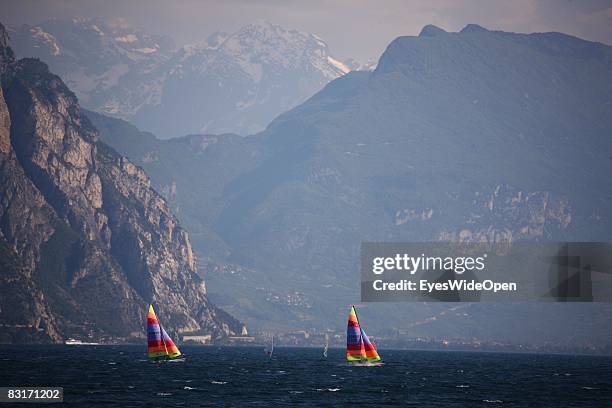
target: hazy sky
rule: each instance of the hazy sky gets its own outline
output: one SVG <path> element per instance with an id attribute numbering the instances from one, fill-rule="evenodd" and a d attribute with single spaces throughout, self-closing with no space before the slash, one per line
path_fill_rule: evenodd
<path id="1" fill-rule="evenodd" d="M 178 1 L 146 0 L 92 0 L 86 1 L 64 0 L 0 0 L 0 21 L 6 24 L 36 23 L 47 18 L 81 16 L 109 19 L 124 18 L 128 22 L 149 32 L 172 35 L 178 45 L 196 42 L 219 30 L 231 32 L 256 19 L 264 19 L 276 24 L 317 34 L 328 42 L 333 54 L 344 58 L 352 57 L 362 61 L 379 56 L 391 40 L 401 35 L 417 35 L 423 26 L 431 23 L 450 31 L 457 31 L 468 23 L 476 23 L 491 29 L 523 32 L 559 31 L 587 39 L 612 44 L 612 1 L 594 0 L 516 0 L 508 1 L 464 0 L 365 1 L 361 0 L 306 0 L 300 1 L 278 0 L 249 1 L 245 0 L 203 1 L 188 0 Z"/>

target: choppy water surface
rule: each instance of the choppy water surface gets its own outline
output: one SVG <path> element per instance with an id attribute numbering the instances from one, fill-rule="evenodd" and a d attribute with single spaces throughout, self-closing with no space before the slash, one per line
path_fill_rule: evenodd
<path id="1" fill-rule="evenodd" d="M 116 406 L 125 407 L 168 406 L 257 405 L 266 406 L 272 403 L 279 405 L 405 405 L 440 407 L 484 406 L 523 407 L 530 406 L 597 407 L 612 406 L 612 357 L 450 352 L 398 351 L 381 351 L 386 363 L 383 367 L 350 367 L 343 363 L 343 350 L 330 350 L 328 360 L 322 360 L 321 349 L 276 348 L 274 358 L 270 361 L 259 348 L 182 347 L 187 361 L 158 364 L 149 362 L 141 346 L 0 346 L 0 386 L 63 386 L 66 406 Z"/>

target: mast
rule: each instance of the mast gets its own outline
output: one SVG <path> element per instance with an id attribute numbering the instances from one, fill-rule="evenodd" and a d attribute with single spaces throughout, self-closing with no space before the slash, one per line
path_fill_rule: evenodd
<path id="1" fill-rule="evenodd" d="M 352 305 L 352 308 L 356 318 L 358 324 L 359 324 L 359 320 L 358 315 L 356 309 L 354 305 Z"/>

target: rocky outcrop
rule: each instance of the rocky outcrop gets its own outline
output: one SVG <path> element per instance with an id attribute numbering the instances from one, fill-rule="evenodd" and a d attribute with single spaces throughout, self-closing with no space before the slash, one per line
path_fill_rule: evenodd
<path id="1" fill-rule="evenodd" d="M 204 282 L 197 273 L 196 263 L 187 232 L 182 229 L 163 198 L 153 190 L 145 172 L 98 140 L 96 130 L 81 113 L 75 96 L 58 77 L 50 73 L 46 65 L 35 59 L 25 59 L 15 62 L 7 45 L 2 46 L 2 92 L 0 102 L 0 177 L 2 182 L 0 208 L 0 250 L 4 253 L 0 282 L 0 324 L 7 329 L 1 331 L 0 341 L 58 341 L 65 337 L 126 338 L 142 336 L 144 315 L 148 302 L 156 303 L 160 317 L 172 332 L 207 332 L 217 338 L 241 332 L 243 326 L 230 316 L 216 308 L 207 300 Z M 6 38 L 3 27 L 0 39 Z"/>
<path id="2" fill-rule="evenodd" d="M 558 237 L 570 224 L 572 220 L 572 211 L 567 198 L 556 195 L 546 191 L 526 191 L 507 185 L 497 185 L 490 194 L 475 193 L 472 210 L 459 228 L 440 232 L 438 239 L 444 241 L 479 242 L 496 243 L 523 240 L 543 240 Z"/>

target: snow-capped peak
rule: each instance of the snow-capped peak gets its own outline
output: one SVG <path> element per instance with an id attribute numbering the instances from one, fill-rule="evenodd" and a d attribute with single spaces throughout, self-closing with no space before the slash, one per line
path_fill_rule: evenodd
<path id="1" fill-rule="evenodd" d="M 135 35 L 131 33 L 130 33 L 123 36 L 120 36 L 113 38 L 117 41 L 121 43 L 132 43 L 138 41 L 138 37 Z"/>
<path id="2" fill-rule="evenodd" d="M 326 43 L 318 36 L 293 29 L 287 29 L 264 20 L 259 20 L 243 27 L 225 39 L 219 47 L 220 51 L 249 64 L 272 64 L 294 69 L 300 67 L 305 69 L 309 66 L 321 72 L 326 78 L 330 80 L 347 73 L 351 70 L 336 58 L 332 57 Z"/>
<path id="3" fill-rule="evenodd" d="M 337 60 L 330 56 L 327 57 L 328 62 L 337 68 L 345 74 L 351 71 L 351 69 L 346 65 L 340 61 Z"/>
<path id="4" fill-rule="evenodd" d="M 51 34 L 45 31 L 40 27 L 30 27 L 29 31 L 34 39 L 38 41 L 47 46 L 51 55 L 56 56 L 60 55 L 61 49 L 55 37 Z"/>
<path id="5" fill-rule="evenodd" d="M 258 20 L 243 27 L 231 34 L 219 32 L 213 34 L 203 41 L 183 47 L 178 56 L 180 66 L 172 71 L 178 74 L 184 70 L 201 71 L 208 70 L 208 66 L 219 61 L 233 61 L 240 66 L 242 70 L 256 82 L 261 79 L 266 67 L 270 68 L 274 66 L 283 69 L 317 71 L 328 81 L 348 73 L 352 69 L 338 59 L 331 56 L 327 44 L 318 36 L 293 29 L 287 29 L 264 20 Z"/>
<path id="6" fill-rule="evenodd" d="M 132 27 L 121 20 L 106 22 L 99 19 L 76 18 L 69 20 L 49 20 L 34 26 L 22 26 L 15 34 L 18 56 L 38 56 L 48 63 L 66 82 L 88 108 L 134 121 L 143 128 L 163 136 L 197 132 L 236 132 L 247 135 L 261 130 L 277 115 L 295 106 L 314 94 L 330 81 L 351 71 L 354 67 L 332 55 L 326 42 L 317 35 L 283 27 L 264 20 L 255 21 L 231 33 L 216 32 L 201 42 L 175 50 L 167 37 L 152 35 Z"/>

